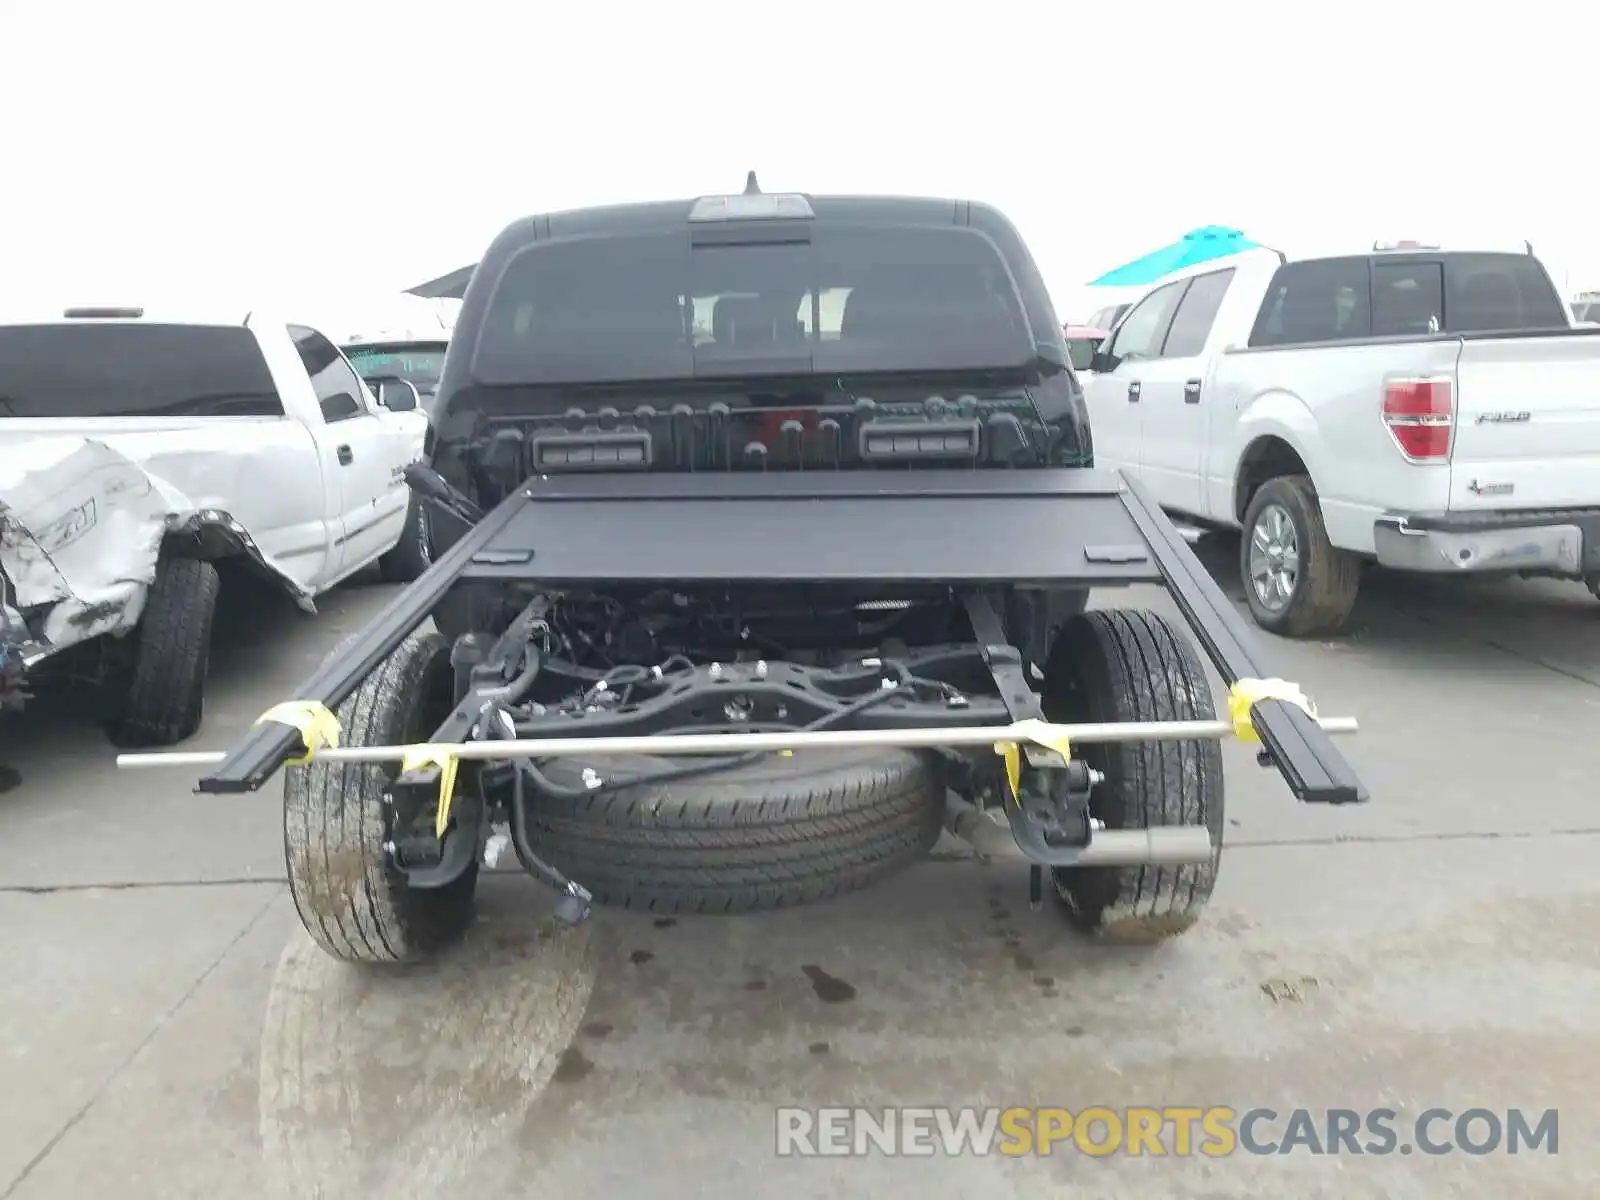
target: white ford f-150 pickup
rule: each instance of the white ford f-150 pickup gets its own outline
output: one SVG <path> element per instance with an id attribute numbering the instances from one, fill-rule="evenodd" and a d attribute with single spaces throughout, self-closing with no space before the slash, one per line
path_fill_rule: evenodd
<path id="1" fill-rule="evenodd" d="M 1400 250 L 1284 262 L 1275 252 L 1255 251 L 1200 267 L 1154 289 L 1123 317 L 1084 381 L 1098 461 L 1139 478 L 1170 513 L 1193 528 L 1241 528 L 1240 565 L 1247 602 L 1258 625 L 1289 636 L 1335 633 L 1351 612 L 1365 564 L 1436 573 L 1516 573 L 1581 579 L 1600 597 L 1600 328 L 1577 328 L 1545 269 L 1532 253 L 1444 252 L 1411 244 Z"/>
<path id="2" fill-rule="evenodd" d="M 386 380 L 379 401 L 335 345 L 315 329 L 254 312 L 162 313 L 133 309 L 67 309 L 37 320 L 0 322 L 0 665 L 11 705 L 25 698 L 22 676 L 70 648 L 74 675 L 97 679 L 110 734 L 121 745 L 171 744 L 199 728 L 220 560 L 231 560 L 283 588 L 308 612 L 315 596 L 374 562 L 396 581 L 413 579 L 430 564 L 403 471 L 422 454 L 427 421 L 412 385 Z"/>

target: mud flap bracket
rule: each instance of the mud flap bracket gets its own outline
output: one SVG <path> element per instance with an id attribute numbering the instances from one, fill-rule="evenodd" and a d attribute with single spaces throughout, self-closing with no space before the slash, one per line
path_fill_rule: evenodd
<path id="1" fill-rule="evenodd" d="M 996 772 L 1005 810 L 1014 837 L 1028 859 L 1039 865 L 1070 865 L 1091 841 L 1093 825 L 1088 805 L 1093 778 L 1086 762 L 1068 759 L 1043 746 L 1024 744 L 1019 750 L 1017 785 L 1013 788 L 1003 769 Z M 989 597 L 978 592 L 963 595 L 963 604 L 983 656 L 1010 717 L 1015 722 L 1044 719 L 1039 697 L 1026 678 L 1021 652 L 1009 643 L 1004 625 Z"/>

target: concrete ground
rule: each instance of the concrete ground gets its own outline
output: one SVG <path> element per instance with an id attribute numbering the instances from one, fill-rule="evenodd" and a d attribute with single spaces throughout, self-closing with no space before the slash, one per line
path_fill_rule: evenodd
<path id="1" fill-rule="evenodd" d="M 1068 933 L 1053 906 L 1029 912 L 1024 869 L 943 856 L 865 894 L 781 914 L 671 921 L 607 912 L 572 934 L 552 930 L 545 891 L 519 874 L 497 874 L 483 884 L 480 922 L 464 944 L 427 968 L 383 974 L 340 967 L 310 946 L 284 893 L 278 789 L 238 800 L 191 795 L 194 771 L 118 773 L 108 744 L 71 702 L 44 702 L 0 728 L 18 783 L 0 798 L 0 1198 L 563 1195 L 867 1197 L 914 1189 L 925 1196 L 1595 1196 L 1600 1128 L 1600 606 L 1578 587 L 1548 583 L 1453 584 L 1374 578 L 1353 635 L 1334 643 L 1274 643 L 1282 673 L 1303 683 L 1329 715 L 1356 714 L 1364 731 L 1342 742 L 1374 793 L 1363 810 L 1310 811 L 1230 744 L 1228 854 L 1207 920 L 1180 941 L 1137 953 L 1093 946 Z M 1402 1111 L 1401 1125 L 1427 1108 L 1560 1109 L 1559 1153 L 1089 1157 L 1066 1144 L 1047 1157 L 779 1158 L 773 1106 L 784 1105 L 1176 1105 Z M 385 601 L 390 588 L 351 586 L 310 619 L 283 605 L 227 599 L 200 748 L 222 748 Z"/>

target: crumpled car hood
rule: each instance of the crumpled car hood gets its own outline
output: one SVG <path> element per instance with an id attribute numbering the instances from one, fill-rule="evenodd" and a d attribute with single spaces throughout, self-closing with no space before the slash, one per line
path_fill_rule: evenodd
<path id="1" fill-rule="evenodd" d="M 133 629 L 140 618 L 165 535 L 192 522 L 227 518 L 201 509 L 175 487 L 102 440 L 74 436 L 46 435 L 0 443 L 0 644 L 0 663 L 20 661 L 25 666 L 89 638 Z M 243 529 L 235 525 L 235 535 L 258 563 L 280 579 L 303 608 L 311 609 L 311 594 L 263 556 Z"/>

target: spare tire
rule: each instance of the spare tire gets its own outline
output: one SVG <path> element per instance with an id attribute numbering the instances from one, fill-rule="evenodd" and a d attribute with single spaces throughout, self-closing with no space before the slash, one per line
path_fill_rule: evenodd
<path id="1" fill-rule="evenodd" d="M 945 789 L 943 760 L 934 754 L 878 747 L 799 752 L 700 777 L 602 790 L 574 799 L 530 794 L 529 835 L 537 852 L 607 904 L 666 913 L 736 912 L 775 908 L 822 899 L 881 880 L 928 855 L 941 831 Z M 605 779 L 649 776 L 691 764 L 694 759 L 630 756 L 546 761 L 539 768 L 553 786 L 580 789 L 586 767 Z"/>

